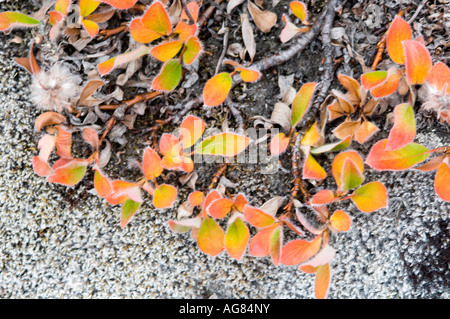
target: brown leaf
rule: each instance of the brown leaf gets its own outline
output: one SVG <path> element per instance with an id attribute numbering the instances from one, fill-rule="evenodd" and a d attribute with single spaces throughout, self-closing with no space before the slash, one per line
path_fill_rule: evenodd
<path id="1" fill-rule="evenodd" d="M 361 125 L 361 121 L 360 119 L 356 121 L 346 121 L 342 123 L 337 127 L 333 130 L 333 134 L 338 138 L 342 140 L 348 137 L 349 136 L 354 136 L 355 133 L 360 126 Z"/>
<path id="2" fill-rule="evenodd" d="M 372 98 L 366 103 L 363 109 L 363 112 L 365 116 L 371 116 L 373 113 L 376 107 L 378 106 L 379 100 Z"/>
<path id="3" fill-rule="evenodd" d="M 80 98 L 78 102 L 78 105 L 82 105 L 91 95 L 95 93 L 97 89 L 105 84 L 103 81 L 99 80 L 92 80 L 88 82 L 83 89 L 80 95 Z"/>
<path id="4" fill-rule="evenodd" d="M 256 53 L 256 45 L 255 41 L 252 27 L 249 21 L 248 16 L 247 14 L 241 14 L 241 19 L 242 35 L 244 44 L 249 55 L 251 59 L 251 62 L 253 62 L 254 57 Z"/>
<path id="5" fill-rule="evenodd" d="M 276 23 L 277 21 L 277 15 L 274 13 L 270 11 L 266 10 L 261 10 L 257 5 L 250 1 L 248 1 L 248 9 L 253 20 L 258 29 L 265 33 L 269 32 Z"/>
<path id="6" fill-rule="evenodd" d="M 227 5 L 227 13 L 230 14 L 233 9 L 237 6 L 243 3 L 246 0 L 230 0 Z"/>
<path id="7" fill-rule="evenodd" d="M 51 125 L 57 125 L 62 123 L 66 121 L 66 117 L 63 115 L 59 113 L 55 112 L 45 112 L 37 117 L 35 121 L 35 127 L 36 131 L 41 131 L 43 127 Z"/>
<path id="8" fill-rule="evenodd" d="M 349 100 L 352 102 L 357 102 L 352 104 L 360 104 L 361 98 L 361 86 L 358 81 L 357 82 L 354 78 L 342 74 L 338 74 L 338 77 L 337 75 L 339 81 L 342 85 L 348 92 L 350 96 Z"/>
<path id="9" fill-rule="evenodd" d="M 111 19 L 114 14 L 117 11 L 115 10 L 108 10 L 108 11 L 96 13 L 92 14 L 85 18 L 87 19 L 94 22 L 98 24 L 101 23 L 105 22 Z"/>
<path id="10" fill-rule="evenodd" d="M 276 103 L 272 112 L 270 120 L 271 121 L 280 125 L 285 133 L 289 132 L 291 128 L 291 108 L 286 104 L 282 102 L 277 102 L 279 103 Z"/>

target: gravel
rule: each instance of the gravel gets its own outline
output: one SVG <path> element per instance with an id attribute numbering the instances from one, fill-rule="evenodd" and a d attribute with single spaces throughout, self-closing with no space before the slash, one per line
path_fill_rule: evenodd
<path id="1" fill-rule="evenodd" d="M 87 194 L 83 187 L 67 188 L 51 184 L 34 174 L 31 165 L 32 157 L 36 155 L 38 136 L 34 129 L 34 120 L 39 113 L 29 99 L 30 75 L 10 61 L 15 57 L 27 56 L 29 38 L 26 31 L 18 31 L 25 39 L 23 44 L 7 43 L 13 36 L 0 35 L 0 294 L 1 299 L 32 298 L 207 298 L 308 299 L 314 297 L 314 276 L 303 273 L 295 267 L 273 266 L 269 258 L 255 258 L 248 256 L 237 262 L 222 254 L 214 259 L 200 252 L 188 234 L 173 234 L 167 226 L 167 220 L 174 217 L 175 211 L 154 211 L 147 202 L 124 230 L 119 227 L 120 208 L 111 206 L 95 196 Z M 381 174 L 369 171 L 367 180 L 379 180 L 385 184 L 390 194 L 389 208 L 370 214 L 359 213 L 351 204 L 348 209 L 354 220 L 350 231 L 332 237 L 331 245 L 338 251 L 332 263 L 333 274 L 329 299 L 406 299 L 425 298 L 450 299 L 450 228 L 450 204 L 439 200 L 433 191 L 433 174 L 413 171 Z M 426 146 L 449 144 L 449 129 L 429 120 L 416 140 Z M 0 11 L 6 11 L 14 1 L 0 1 Z M 72 207 L 67 197 L 81 200 Z"/>

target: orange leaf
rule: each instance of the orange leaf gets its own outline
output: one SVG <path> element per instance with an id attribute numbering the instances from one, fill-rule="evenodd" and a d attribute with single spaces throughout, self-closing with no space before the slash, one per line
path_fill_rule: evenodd
<path id="1" fill-rule="evenodd" d="M 240 218 L 236 218 L 233 223 L 231 223 L 228 227 L 225 238 L 225 248 L 229 256 L 237 260 L 241 260 L 244 254 L 248 244 L 250 236 L 250 233 L 248 228 L 245 224 Z"/>
<path id="2" fill-rule="evenodd" d="M 308 152 L 306 160 L 304 162 L 303 169 L 302 173 L 303 179 L 309 179 L 320 180 L 324 179 L 327 175 L 326 171 L 323 168 L 312 155 Z"/>
<path id="3" fill-rule="evenodd" d="M 240 67 L 237 67 L 235 70 L 240 72 L 240 75 L 243 81 L 246 82 L 254 82 L 258 80 L 260 76 L 260 72 L 256 70 L 248 69 Z"/>
<path id="4" fill-rule="evenodd" d="M 450 202 L 450 168 L 449 164 L 444 161 L 440 165 L 436 173 L 434 182 L 434 186 L 436 194 L 443 200 L 449 202 Z"/>
<path id="5" fill-rule="evenodd" d="M 388 196 L 387 191 L 385 187 L 382 183 L 378 182 L 372 182 L 362 186 L 355 191 L 350 197 L 361 212 L 369 213 L 375 211 L 379 209 L 387 207 L 388 201 Z"/>
<path id="6" fill-rule="evenodd" d="M 212 202 L 217 199 L 221 198 L 221 197 L 220 193 L 216 190 L 211 190 L 206 196 L 202 207 L 205 218 L 206 216 L 207 209 Z"/>
<path id="7" fill-rule="evenodd" d="M 262 228 L 263 227 L 267 227 L 275 223 L 275 218 L 259 209 L 251 206 L 249 205 L 245 205 L 244 210 L 244 214 L 245 220 L 253 226 Z"/>
<path id="8" fill-rule="evenodd" d="M 363 144 L 373 137 L 380 129 L 376 125 L 369 121 L 368 120 L 364 120 L 363 122 L 356 131 L 354 136 L 357 141 L 361 144 Z"/>
<path id="9" fill-rule="evenodd" d="M 80 0 L 79 4 L 80 8 L 80 14 L 83 18 L 88 16 L 89 15 L 97 9 L 101 2 L 96 0 Z"/>
<path id="10" fill-rule="evenodd" d="M 180 140 L 173 135 L 172 134 L 164 133 L 161 137 L 159 143 L 159 149 L 162 155 L 171 157 L 175 157 L 180 156 L 182 151 L 183 147 L 180 141 Z"/>
<path id="11" fill-rule="evenodd" d="M 249 255 L 257 257 L 264 257 L 270 255 L 270 240 L 274 230 L 280 226 L 276 223 L 272 225 L 264 228 L 257 232 L 255 236 L 251 240 L 249 246 Z"/>
<path id="12" fill-rule="evenodd" d="M 421 84 L 425 83 L 427 78 L 428 74 L 432 67 L 432 60 L 429 52 L 425 46 L 421 42 L 412 40 L 405 40 L 403 44 L 405 55 L 405 60 L 406 76 L 407 80 L 410 85 Z"/>
<path id="13" fill-rule="evenodd" d="M 437 91 L 441 93 L 446 89 L 446 93 L 450 95 L 450 68 L 442 62 L 438 62 L 433 66 L 428 74 L 427 78 L 427 82 Z"/>
<path id="14" fill-rule="evenodd" d="M 310 106 L 312 97 L 316 88 L 318 83 L 314 82 L 310 82 L 302 85 L 302 86 L 297 93 L 292 103 L 291 124 L 292 127 L 295 127 L 301 120 Z"/>
<path id="15" fill-rule="evenodd" d="M 128 9 L 135 5 L 136 4 L 138 0 L 101 0 L 101 2 L 106 3 L 118 9 Z"/>
<path id="16" fill-rule="evenodd" d="M 180 140 L 183 146 L 183 149 L 186 149 L 194 145 L 200 138 L 203 134 L 206 126 L 202 119 L 196 116 L 188 115 L 183 121 L 180 126 L 179 137 L 180 135 Z"/>
<path id="17" fill-rule="evenodd" d="M 324 205 L 329 203 L 335 200 L 336 198 L 333 191 L 324 189 L 326 190 L 322 190 L 315 194 L 311 200 L 311 205 Z"/>
<path id="18" fill-rule="evenodd" d="M 33 27 L 39 25 L 40 21 L 19 12 L 14 12 L 9 11 L 5 12 L 0 12 L 0 31 L 8 32 L 12 29 L 16 28 L 25 27 Z"/>
<path id="19" fill-rule="evenodd" d="M 83 137 L 84 140 L 91 145 L 94 150 L 98 150 L 100 146 L 100 143 L 97 131 L 95 129 L 88 127 L 86 128 L 84 128 L 82 133 Z"/>
<path id="20" fill-rule="evenodd" d="M 378 98 L 387 96 L 392 94 L 398 89 L 399 83 L 402 77 L 401 71 L 398 69 L 394 68 L 390 68 L 387 72 L 387 77 L 385 81 L 371 88 L 371 93 L 373 97 Z"/>
<path id="21" fill-rule="evenodd" d="M 324 264 L 326 265 L 319 266 L 317 272 L 316 270 L 315 285 L 315 293 L 316 299 L 326 299 L 328 292 L 331 279 L 331 274 L 329 264 Z"/>
<path id="22" fill-rule="evenodd" d="M 224 232 L 220 226 L 211 218 L 205 218 L 202 223 L 198 232 L 197 239 L 198 246 L 201 251 L 211 256 L 216 256 L 224 250 L 224 244 L 225 236 Z"/>
<path id="23" fill-rule="evenodd" d="M 208 213 L 213 217 L 217 219 L 221 219 L 223 218 L 230 212 L 233 205 L 233 201 L 227 198 L 221 198 L 214 200 L 207 208 Z"/>
<path id="24" fill-rule="evenodd" d="M 278 226 L 280 227 L 275 228 L 270 237 L 269 248 L 272 261 L 275 266 L 278 266 L 281 259 L 282 238 L 282 227 Z"/>
<path id="25" fill-rule="evenodd" d="M 319 251 L 322 241 L 321 236 L 318 236 L 311 242 L 303 240 L 294 240 L 286 244 L 282 249 L 281 259 L 281 263 L 285 265 L 296 265 L 304 262 L 313 256 Z"/>
<path id="26" fill-rule="evenodd" d="M 55 11 L 56 11 L 60 13 L 64 16 L 67 15 L 71 0 L 57 0 L 55 6 Z"/>
<path id="27" fill-rule="evenodd" d="M 94 180 L 94 187 L 96 191 L 98 196 L 102 198 L 105 198 L 110 195 L 113 191 L 113 186 L 111 181 L 104 174 L 99 168 L 95 169 Z"/>
<path id="28" fill-rule="evenodd" d="M 416 143 L 411 143 L 398 150 L 392 151 L 386 151 L 385 146 L 387 143 L 387 138 L 374 144 L 366 159 L 366 163 L 371 167 L 377 170 L 390 170 L 399 171 L 408 169 L 421 162 L 427 159 L 429 155 L 428 149 L 421 145 Z"/>
<path id="29" fill-rule="evenodd" d="M 322 136 L 317 126 L 317 122 L 313 122 L 315 123 L 309 127 L 306 131 L 302 139 L 301 138 L 301 143 L 302 145 L 313 146 L 321 140 Z"/>
<path id="30" fill-rule="evenodd" d="M 244 195 L 240 194 L 234 198 L 234 205 L 236 209 L 240 212 L 243 212 L 244 210 L 245 205 L 249 204 L 248 203 L 248 202 Z"/>
<path id="31" fill-rule="evenodd" d="M 56 150 L 57 148 L 56 154 L 62 158 L 71 159 L 72 159 L 71 147 L 72 143 L 72 133 L 69 132 L 65 130 L 61 127 L 59 126 L 55 126 L 55 127 L 58 131 L 56 142 Z"/>
<path id="32" fill-rule="evenodd" d="M 369 72 L 361 75 L 361 83 L 363 87 L 367 90 L 369 90 L 378 85 L 386 81 L 388 75 L 388 71 L 372 71 L 374 72 Z"/>
<path id="33" fill-rule="evenodd" d="M 200 206 L 203 201 L 203 196 L 204 198 L 203 192 L 199 191 L 193 191 L 188 197 L 188 201 L 194 206 Z"/>
<path id="34" fill-rule="evenodd" d="M 149 43 L 161 37 L 162 37 L 162 35 L 158 33 L 151 30 L 144 25 L 143 20 L 142 18 L 137 18 L 133 20 L 132 21 L 130 25 L 130 32 L 132 36 L 137 42 L 144 43 Z"/>
<path id="35" fill-rule="evenodd" d="M 300 19 L 303 24 L 308 24 L 307 19 L 307 14 L 308 14 L 306 5 L 302 2 L 298 1 L 291 1 L 290 4 L 290 8 L 293 14 L 299 19 Z"/>
<path id="36" fill-rule="evenodd" d="M 232 85 L 232 78 L 230 74 L 226 72 L 222 72 L 214 76 L 207 81 L 203 90 L 203 101 L 205 105 L 210 107 L 217 106 L 223 103 L 227 97 Z"/>
<path id="37" fill-rule="evenodd" d="M 391 60 L 399 64 L 405 63 L 405 57 L 402 44 L 403 40 L 410 40 L 412 37 L 412 31 L 409 25 L 404 19 L 397 15 L 390 26 L 387 33 L 386 40 L 386 47 Z"/>
<path id="38" fill-rule="evenodd" d="M 338 210 L 334 212 L 330 218 L 330 222 L 332 227 L 336 230 L 345 232 L 349 230 L 351 226 L 352 220 L 350 216 L 344 211 L 340 210 Z"/>
<path id="39" fill-rule="evenodd" d="M 156 151 L 149 147 L 147 147 L 144 152 L 142 166 L 144 174 L 147 180 L 152 180 L 161 175 L 162 172 L 164 168 L 162 165 L 162 162 L 160 157 Z"/>
<path id="40" fill-rule="evenodd" d="M 85 19 L 83 19 L 81 23 L 82 23 L 86 31 L 87 31 L 91 38 L 95 37 L 99 32 L 99 28 L 98 24 L 92 21 Z"/>
<path id="41" fill-rule="evenodd" d="M 166 184 L 162 184 L 157 187 L 154 192 L 153 197 L 153 205 L 157 208 L 159 209 L 168 208 L 172 207 L 175 200 L 177 196 L 177 190 L 174 186 Z"/>
<path id="42" fill-rule="evenodd" d="M 163 43 L 154 47 L 150 50 L 150 54 L 155 58 L 163 62 L 164 62 L 171 59 L 177 55 L 180 51 L 183 45 L 183 42 L 179 40 L 173 40 L 175 41 L 171 41 Z"/>
<path id="43" fill-rule="evenodd" d="M 347 158 L 344 162 L 342 169 L 340 180 L 340 184 L 338 184 L 338 191 L 342 191 L 346 193 L 351 189 L 358 187 L 364 181 L 364 177 L 362 172 L 358 166 L 351 159 Z"/>
<path id="44" fill-rule="evenodd" d="M 111 205 L 116 205 L 124 203 L 127 199 L 131 199 L 136 202 L 142 203 L 142 200 L 140 188 L 138 184 L 128 182 L 120 180 L 112 180 L 113 192 L 105 198 Z"/>
<path id="45" fill-rule="evenodd" d="M 194 24 L 190 25 L 185 22 L 189 20 L 184 10 L 183 10 L 180 18 L 180 22 L 177 25 L 174 32 L 179 34 L 179 38 L 181 41 L 185 41 L 192 36 L 196 35 L 197 29 L 197 23 L 196 23 L 198 18 L 199 8 L 198 3 L 195 1 L 191 1 L 191 2 L 187 4 L 186 8 L 190 13 L 195 22 Z"/>
<path id="46" fill-rule="evenodd" d="M 32 166 L 35 173 L 41 177 L 44 177 L 49 176 L 54 174 L 54 172 L 53 170 L 46 161 L 43 161 L 39 156 L 35 156 L 32 160 Z"/>
<path id="47" fill-rule="evenodd" d="M 163 36 L 171 34 L 172 30 L 172 25 L 168 14 L 163 4 L 159 1 L 155 1 L 148 9 L 142 17 L 142 21 L 145 26 L 152 31 L 157 33 Z"/>

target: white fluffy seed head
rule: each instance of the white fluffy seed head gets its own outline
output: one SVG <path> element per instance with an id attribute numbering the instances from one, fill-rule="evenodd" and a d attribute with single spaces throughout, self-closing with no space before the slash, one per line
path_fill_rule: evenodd
<path id="1" fill-rule="evenodd" d="M 438 119 L 445 116 L 445 115 L 450 113 L 450 95 L 446 94 L 445 90 L 439 91 L 433 86 L 432 86 L 427 83 L 420 88 L 419 93 L 420 99 L 423 103 L 423 109 L 428 111 L 432 111 L 437 114 Z"/>
<path id="2" fill-rule="evenodd" d="M 62 64 L 57 63 L 51 67 L 47 72 L 43 70 L 38 74 L 34 76 L 31 86 L 31 99 L 37 106 L 39 108 L 43 110 L 60 112 L 65 108 L 70 108 L 76 98 L 80 92 L 80 84 L 82 81 L 81 77 L 72 73 L 68 67 Z"/>

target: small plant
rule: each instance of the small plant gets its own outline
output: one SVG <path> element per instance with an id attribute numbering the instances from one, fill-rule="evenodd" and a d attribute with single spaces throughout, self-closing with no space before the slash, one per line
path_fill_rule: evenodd
<path id="1" fill-rule="evenodd" d="M 201 96 L 194 97 L 179 108 L 173 107 L 167 95 L 179 86 L 191 64 L 200 60 L 205 52 L 199 36 L 201 11 L 205 17 L 209 10 L 201 10 L 201 2 L 171 1 L 155 1 L 141 5 L 138 1 L 88 0 L 72 1 L 58 0 L 43 9 L 49 15 L 41 19 L 18 12 L 0 12 L 0 31 L 8 33 L 17 28 L 35 28 L 48 21 L 50 27 L 48 37 L 53 44 L 62 37 L 77 51 L 81 51 L 79 40 L 92 40 L 122 33 L 130 35 L 129 47 L 114 56 L 96 62 L 96 69 L 82 87 L 83 77 L 74 74 L 63 62 L 40 66 L 35 51 L 39 44 L 32 44 L 28 57 L 15 59 L 16 63 L 29 71 L 32 77 L 32 99 L 43 113 L 36 118 L 35 129 L 42 134 L 38 143 L 38 154 L 32 160 L 33 171 L 51 183 L 72 187 L 92 176 L 95 194 L 112 205 L 121 205 L 120 228 L 126 227 L 149 196 L 154 209 L 175 208 L 181 187 L 174 181 L 169 181 L 169 173 L 188 180 L 195 169 L 194 156 L 213 156 L 223 160 L 207 189 L 193 189 L 177 208 L 178 215 L 167 222 L 175 233 L 189 233 L 201 251 L 211 257 L 225 252 L 233 260 L 241 260 L 247 255 L 263 258 L 269 257 L 274 265 L 298 266 L 303 272 L 315 274 L 315 298 L 325 298 L 329 290 L 332 272 L 331 263 L 336 253 L 330 244 L 331 235 L 350 230 L 352 223 L 352 212 L 342 207 L 350 200 L 361 213 L 372 213 L 388 206 L 388 190 L 380 181 L 366 181 L 365 164 L 376 171 L 400 171 L 414 169 L 425 172 L 435 172 L 434 189 L 439 198 L 450 203 L 450 145 L 430 150 L 416 142 L 415 102 L 422 102 L 422 110 L 435 112 L 438 118 L 450 124 L 450 69 L 442 62 L 433 63 L 422 37 L 413 38 L 412 29 L 400 15 L 395 18 L 386 34 L 386 47 L 392 63 L 384 70 L 375 70 L 363 73 L 359 79 L 339 73 L 337 79 L 346 92 L 334 88 L 323 101 L 316 101 L 315 93 L 322 82 L 304 82 L 297 91 L 293 87 L 273 109 L 271 124 L 278 124 L 283 131 L 271 131 L 269 149 L 272 156 L 291 156 L 292 187 L 287 205 L 284 196 L 272 196 L 261 206 L 254 205 L 248 194 L 232 193 L 217 181 L 226 173 L 228 160 L 246 151 L 253 141 L 245 135 L 234 133 L 225 124 L 220 133 L 204 137 L 207 126 L 201 115 L 195 116 L 189 112 L 193 107 L 205 106 L 208 111 L 216 110 L 228 99 L 235 83 L 259 81 L 263 70 L 280 63 L 290 54 L 276 54 L 254 64 L 253 32 L 246 13 L 241 15 L 242 32 L 246 48 L 239 54 L 241 61 L 219 59 L 219 66 L 225 65 L 232 71 L 216 73 L 201 86 Z M 150 103 L 156 96 L 164 100 L 163 119 L 156 119 L 139 132 L 150 133 L 150 142 L 139 153 L 140 161 L 134 161 L 140 173 L 134 178 L 110 178 L 106 167 L 111 156 L 111 142 L 107 139 L 116 124 L 131 126 L 126 118 L 129 109 L 141 103 Z M 110 104 L 110 99 L 96 100 L 94 96 L 110 79 L 113 83 L 120 67 L 149 55 L 151 63 L 162 64 L 158 74 L 150 79 L 148 92 L 134 95 L 130 100 L 115 97 L 119 104 Z M 298 27 L 283 13 L 284 28 L 278 38 L 283 44 L 303 33 L 319 29 L 327 16 L 310 20 L 306 3 L 292 0 L 289 10 L 304 26 Z M 401 101 L 393 109 L 393 125 L 387 138 L 368 144 L 381 131 L 371 117 L 380 102 L 397 93 Z M 268 33 L 276 23 L 277 15 L 248 0 L 247 7 L 256 26 L 262 33 Z M 122 10 L 134 10 L 140 13 L 130 21 L 119 21 L 120 26 L 110 30 L 100 30 L 113 17 L 120 20 Z M 370 151 L 365 159 L 356 151 L 348 149 L 353 141 L 368 145 Z M 343 117 L 344 121 L 336 126 L 329 137 L 326 133 L 326 124 Z M 74 151 L 74 142 L 82 139 L 82 148 L 89 148 L 80 155 Z M 322 185 L 328 176 L 333 176 L 335 187 L 314 188 Z M 177 128 L 173 133 L 160 132 L 166 124 Z M 335 2 L 331 0 L 326 14 L 334 16 Z M 226 4 L 228 14 L 243 1 Z M 324 163 L 330 157 L 331 171 L 327 172 Z M 246 52 L 250 54 L 251 64 L 244 63 Z M 300 48 L 292 41 L 287 51 Z M 313 101 L 321 106 L 312 108 Z"/>

